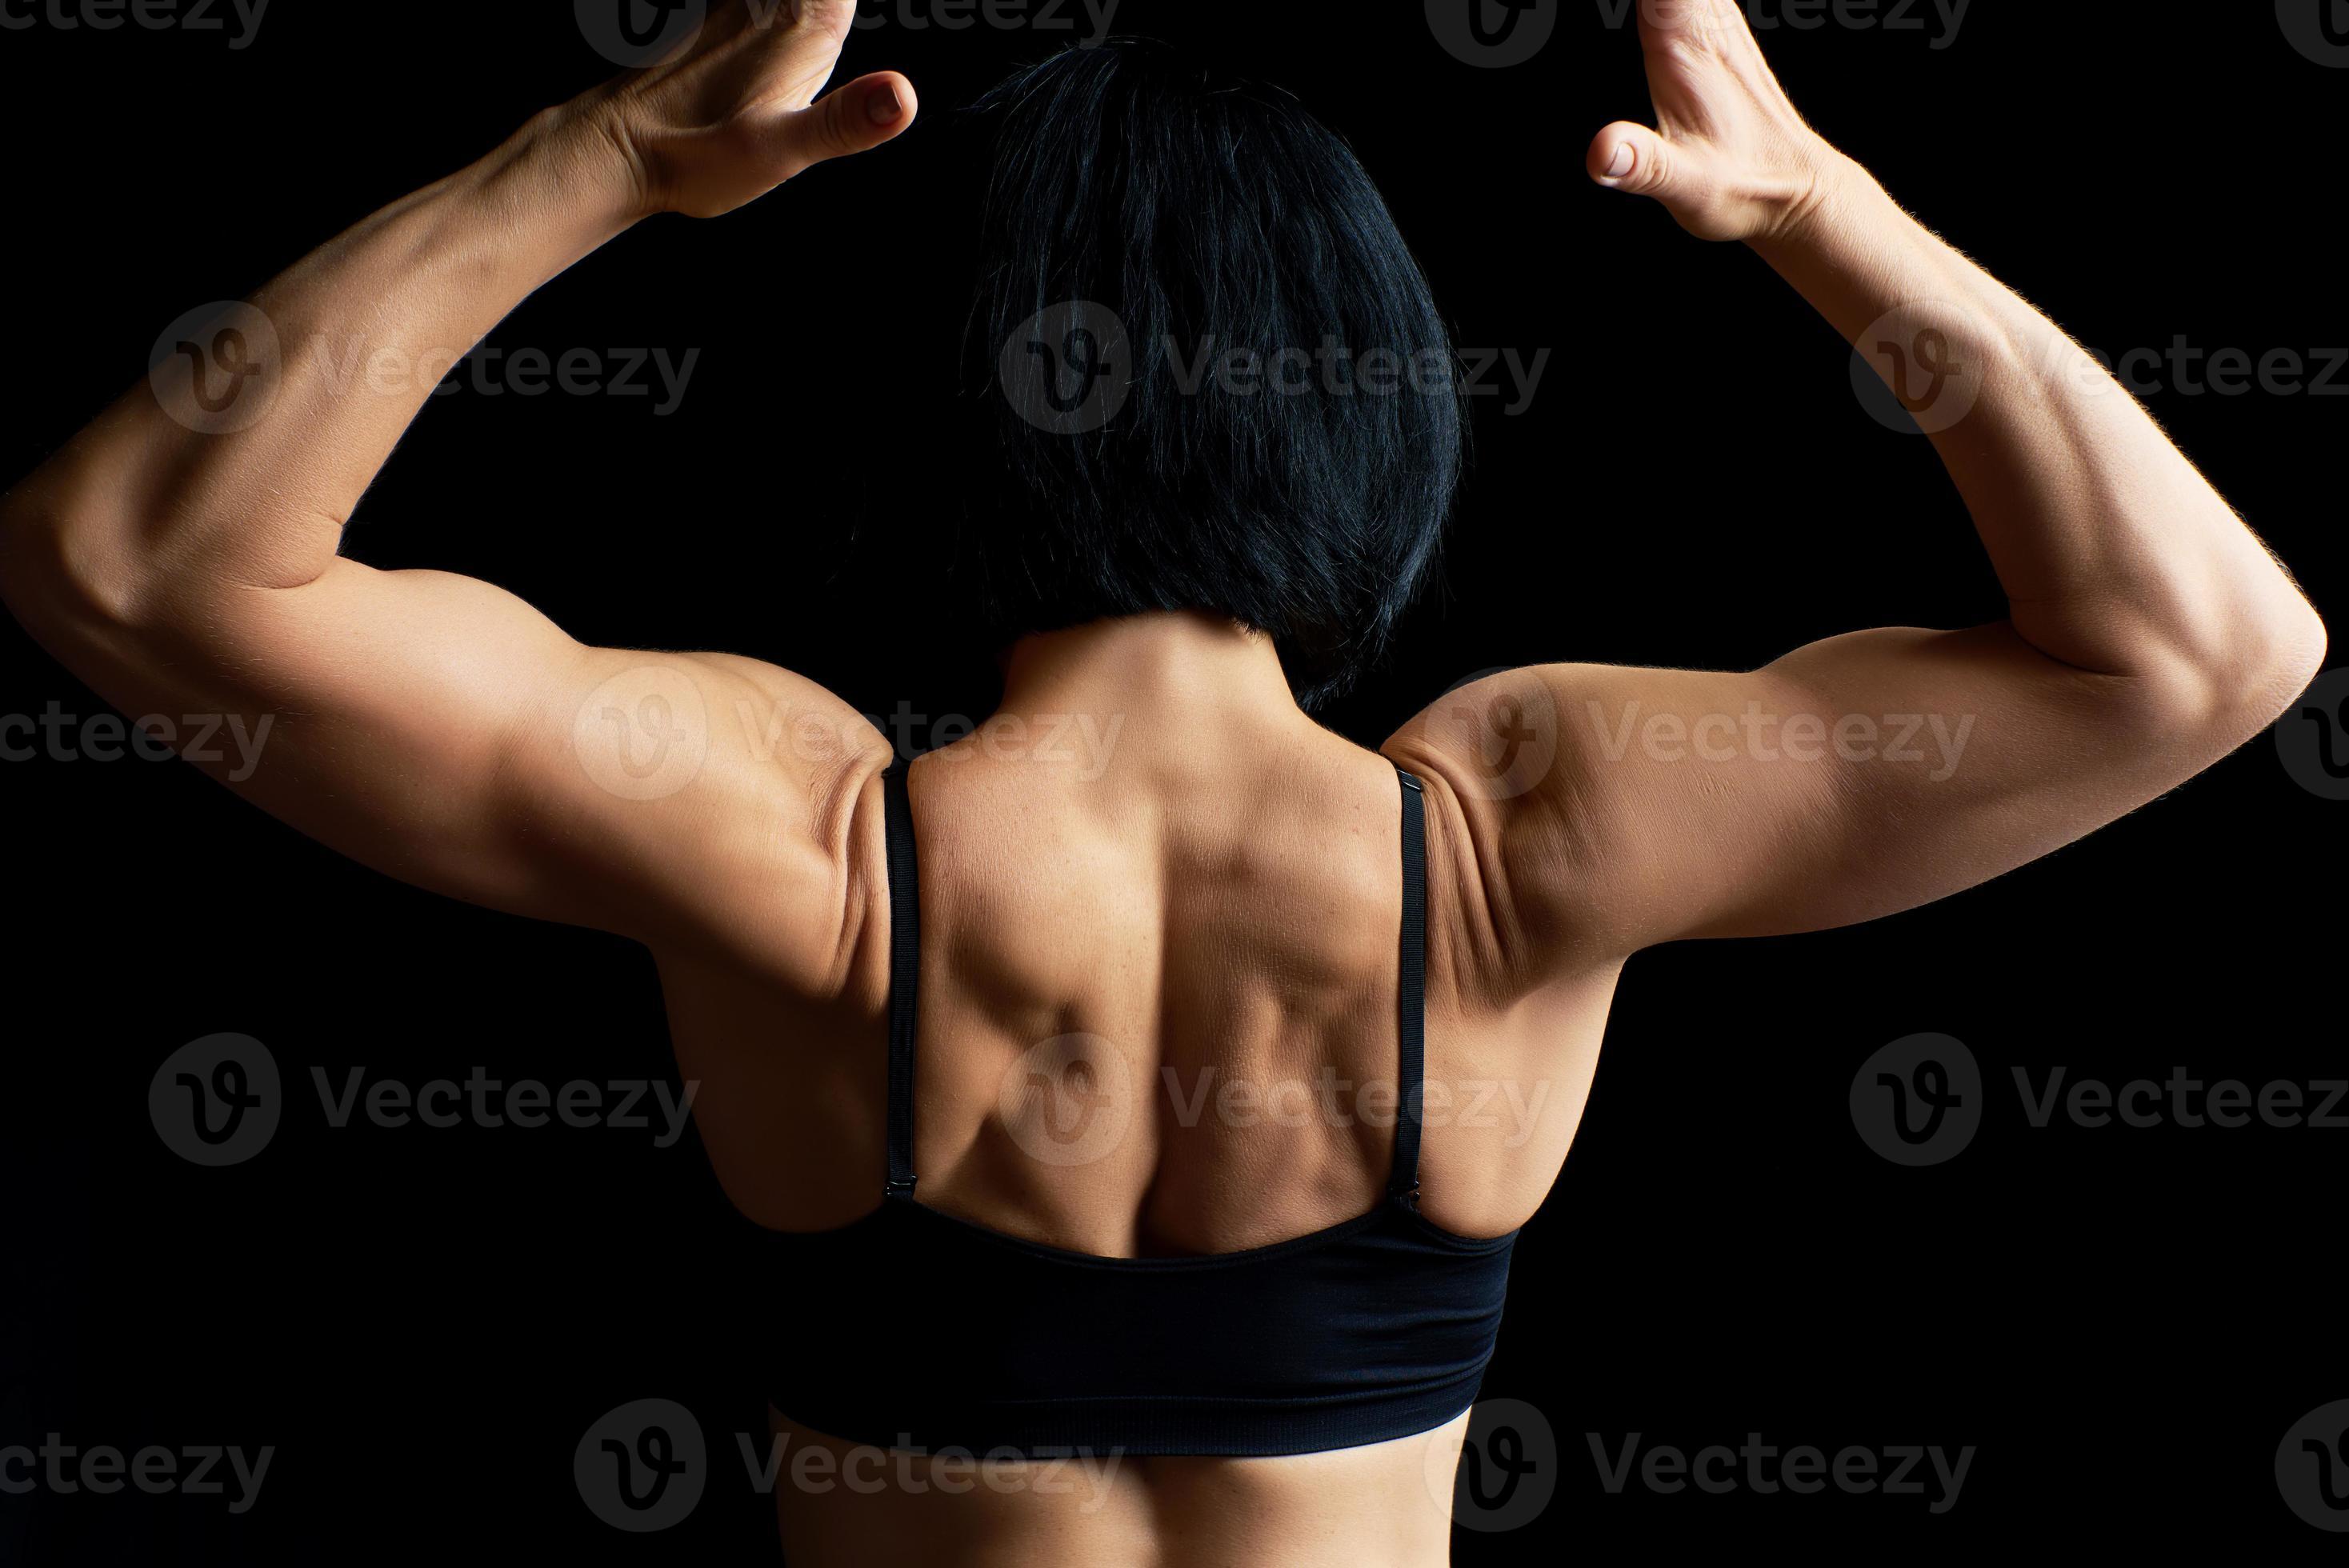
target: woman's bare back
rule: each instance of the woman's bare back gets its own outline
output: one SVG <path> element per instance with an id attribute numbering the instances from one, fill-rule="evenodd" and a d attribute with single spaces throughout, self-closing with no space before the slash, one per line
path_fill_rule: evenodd
<path id="1" fill-rule="evenodd" d="M 1278 671 L 1239 634 L 1197 634 L 1228 665 L 1213 691 L 1140 676 L 1069 712 L 1023 711 L 918 762 L 909 781 L 920 868 L 921 970 L 916 1144 L 923 1202 L 995 1231 L 1075 1251 L 1122 1258 L 1236 1253 L 1319 1231 L 1371 1212 L 1388 1182 L 1396 1121 L 1402 790 L 1396 764 L 1258 699 Z M 778 1484 L 786 1542 L 816 1562 L 934 1559 L 978 1534 L 1000 1542 L 1004 1561 L 1151 1562 L 1178 1541 L 1222 1547 L 1182 1561 L 1422 1563 L 1441 1559 L 1464 1416 L 1421 1436 L 1312 1455 L 1241 1460 L 1143 1458 L 992 1464 L 982 1505 L 944 1488 L 931 1460 L 864 1456 L 880 1489 L 858 1492 L 824 1478 L 856 1471 L 857 1449 L 776 1415 L 785 1456 L 816 1446 L 835 1455 L 812 1484 Z M 880 779 L 869 767 L 851 787 L 862 919 L 846 1005 L 823 1020 L 745 975 L 664 962 L 676 1040 L 708 1147 L 730 1195 L 756 1223 L 785 1232 L 837 1226 L 876 1206 L 884 1160 L 888 917 Z M 1584 1026 L 1510 1032 L 1485 1027 L 1457 970 L 1464 946 L 1444 924 L 1461 903 L 1438 812 L 1429 830 L 1431 954 L 1421 1212 L 1466 1236 L 1503 1235 L 1525 1222 L 1555 1176 L 1588 1089 L 1605 995 L 1590 987 Z M 940 1333 L 984 1333 L 987 1303 L 957 1299 L 942 1295 Z"/>

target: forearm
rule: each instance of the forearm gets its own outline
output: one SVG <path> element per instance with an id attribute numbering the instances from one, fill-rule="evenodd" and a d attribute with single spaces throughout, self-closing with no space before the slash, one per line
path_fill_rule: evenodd
<path id="1" fill-rule="evenodd" d="M 524 297 L 631 224 L 639 210 L 625 162 L 589 124 L 550 112 L 477 163 L 373 215 L 275 278 L 249 301 L 273 328 L 276 350 L 241 385 L 232 419 L 206 419 L 187 375 L 134 387 L 10 497 L 1 583 L 20 617 L 38 621 L 41 608 L 19 601 L 75 593 L 109 617 L 133 619 L 195 608 L 218 591 L 305 584 L 326 569 L 357 502 L 442 375 Z"/>
<path id="2" fill-rule="evenodd" d="M 2214 701 L 2272 683 L 2303 679 L 2323 647 L 2317 618 L 2274 560 L 2142 407 L 2104 367 L 2027 303 L 1908 216 L 1856 164 L 1826 152 L 1817 199 L 1800 221 L 1754 241 L 1754 247 L 1889 379 L 1906 365 L 1903 391 L 1916 395 L 1946 371 L 1942 403 L 1918 411 L 1969 508 L 2009 598 L 2015 630 L 2045 655 L 2092 672 L 2147 677 L 2157 685 L 2204 687 Z"/>

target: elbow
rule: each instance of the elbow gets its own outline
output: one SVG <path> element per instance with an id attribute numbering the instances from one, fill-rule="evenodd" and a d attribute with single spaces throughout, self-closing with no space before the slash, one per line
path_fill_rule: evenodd
<path id="1" fill-rule="evenodd" d="M 60 640 L 119 632 L 136 625 L 148 614 L 150 595 L 136 573 L 108 569 L 93 542 L 96 532 L 73 507 L 60 503 L 29 484 L 0 500 L 0 602 L 27 632 L 53 651 Z"/>
<path id="2" fill-rule="evenodd" d="M 2289 606 L 2276 616 L 2261 641 L 2261 654 L 2250 688 L 2259 694 L 2260 725 L 2270 724 L 2285 715 L 2323 671 L 2329 647 L 2329 632 L 2315 608 L 2295 593 Z"/>
<path id="3" fill-rule="evenodd" d="M 2190 656 L 2176 654 L 2140 684 L 2139 719 L 2149 728 L 2206 752 L 2212 759 L 2246 743 L 2287 713 L 2322 672 L 2328 651 L 2328 631 L 2315 609 L 2296 592 L 2286 592 L 2271 608 L 2235 620 L 2224 640 L 2206 643 Z"/>
<path id="4" fill-rule="evenodd" d="M 20 624 L 40 640 L 67 593 L 67 577 L 62 530 L 54 512 L 39 503 L 31 490 L 21 489 L 0 498 L 0 601 Z"/>

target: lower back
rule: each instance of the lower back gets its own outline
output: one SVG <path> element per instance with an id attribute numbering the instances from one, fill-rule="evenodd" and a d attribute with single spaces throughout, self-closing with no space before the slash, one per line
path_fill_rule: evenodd
<path id="1" fill-rule="evenodd" d="M 985 1455 L 912 1455 L 858 1449 L 774 1418 L 778 1511 L 786 1559 L 795 1568 L 906 1563 L 933 1568 L 1030 1568 L 1039 1563 L 1081 1563 L 1099 1568 L 1223 1568 L 1231 1563 L 1278 1563 L 1284 1568 L 1435 1568 L 1449 1562 L 1451 1488 L 1467 1424 L 1466 1415 L 1421 1437 L 1323 1453 L 1266 1459 L 1092 1458 L 1082 1460 L 987 1460 Z"/>

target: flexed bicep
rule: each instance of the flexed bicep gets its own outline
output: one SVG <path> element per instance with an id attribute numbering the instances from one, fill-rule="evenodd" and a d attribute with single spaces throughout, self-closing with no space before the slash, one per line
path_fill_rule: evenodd
<path id="1" fill-rule="evenodd" d="M 764 937 L 822 925 L 840 894 L 836 844 L 862 775 L 886 764 L 887 744 L 854 711 L 811 683 L 755 660 L 584 646 L 521 599 L 476 579 L 433 572 L 383 572 L 339 560 L 310 584 L 286 589 L 229 588 L 187 622 L 204 627 L 199 656 L 176 659 L 147 639 L 85 666 L 94 685 L 123 711 L 212 715 L 241 744 L 191 753 L 188 758 L 242 796 L 330 847 L 401 881 L 502 910 L 644 937 L 732 931 L 745 918 Z"/>
<path id="2" fill-rule="evenodd" d="M 1389 742 L 1389 751 L 1441 781 L 1478 851 L 1488 902 L 1529 976 L 1681 938 L 1777 934 L 1845 925 L 1915 907 L 2013 870 L 2137 808 L 2220 758 L 2266 722 L 2271 695 L 2249 692 L 2210 707 L 2143 678 L 2091 673 L 2047 657 L 2003 623 L 1955 632 L 1889 627 L 1823 640 L 1753 672 L 1705 672 L 1572 665 L 1536 666 L 1488 677 L 1442 698 Z"/>

